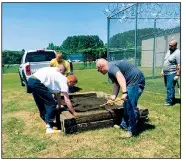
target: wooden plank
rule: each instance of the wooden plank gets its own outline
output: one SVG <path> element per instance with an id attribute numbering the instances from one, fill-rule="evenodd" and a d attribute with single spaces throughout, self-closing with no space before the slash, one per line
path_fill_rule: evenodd
<path id="1" fill-rule="evenodd" d="M 92 122 L 83 123 L 79 124 L 66 127 L 65 126 L 63 132 L 66 136 L 66 134 L 71 134 L 77 132 L 85 131 L 89 130 L 93 130 L 101 128 L 112 127 L 114 124 L 114 120 L 112 119 L 108 119 L 110 120 L 104 120 L 100 121 Z"/>
<path id="2" fill-rule="evenodd" d="M 104 120 L 92 122 L 83 123 L 79 124 L 77 124 L 77 131 L 93 130 L 95 129 L 108 127 L 112 127 L 114 124 L 114 119 L 110 119 L 108 120 Z"/>
<path id="3" fill-rule="evenodd" d="M 106 110 L 92 111 L 84 112 L 80 112 L 78 116 L 79 117 L 74 117 L 69 111 L 65 111 L 61 113 L 60 117 L 60 121 L 64 121 L 65 127 L 74 124 L 78 123 L 77 124 L 89 122 L 105 120 L 112 119 L 114 119 L 116 123 L 120 122 L 122 117 L 123 117 L 123 108 L 117 108 L 119 109 Z M 147 116 L 149 114 L 148 109 L 140 109 L 140 117 Z"/>
<path id="4" fill-rule="evenodd" d="M 122 104 L 118 104 L 118 108 L 114 107 L 111 107 L 111 109 L 104 110 L 99 110 L 95 108 L 95 110 L 83 112 L 79 112 L 79 113 L 78 117 L 74 117 L 69 111 L 62 111 L 62 113 L 60 115 L 60 122 L 61 128 L 64 134 L 70 134 L 78 131 L 82 131 L 87 130 L 100 128 L 112 126 L 115 124 L 120 124 L 123 116 L 124 115 L 123 108 Z M 97 94 L 94 92 L 90 93 L 81 93 L 71 94 L 70 98 L 77 97 L 83 97 L 86 99 L 88 99 L 93 96 L 105 98 L 109 96 L 104 94 L 105 93 Z M 148 109 L 140 109 L 140 118 L 138 119 L 147 119 L 148 117 L 149 112 Z"/>
<path id="5" fill-rule="evenodd" d="M 116 109 L 102 110 L 96 111 L 92 111 L 81 113 L 79 113 L 79 115 L 80 116 L 76 117 L 76 120 L 77 124 L 88 122 L 94 121 L 98 121 L 110 119 L 114 119 L 116 123 L 121 122 L 121 120 L 124 115 L 123 108 L 118 108 Z M 141 109 L 139 110 L 140 118 L 141 118 L 148 115 L 149 114 L 148 109 Z"/>
<path id="6" fill-rule="evenodd" d="M 65 119 L 71 119 L 76 118 L 68 111 L 63 111 L 62 113 L 61 111 L 60 117 L 60 121 L 64 120 Z"/>
<path id="7" fill-rule="evenodd" d="M 68 111 L 64 111 L 60 114 L 61 128 L 73 125 L 76 125 L 76 120 L 74 116 Z"/>
<path id="8" fill-rule="evenodd" d="M 86 92 L 82 93 L 75 93 L 69 94 L 69 96 L 76 97 L 87 97 L 96 96 L 97 98 L 97 96 L 96 92 Z"/>
<path id="9" fill-rule="evenodd" d="M 102 111 L 96 111 L 92 114 L 91 112 L 91 114 L 87 112 L 88 113 L 81 113 L 83 114 L 78 116 L 80 117 L 73 117 L 73 115 L 67 111 L 64 111 L 64 117 L 61 118 L 62 122 L 61 123 L 62 130 L 64 134 L 71 134 L 76 132 L 79 131 L 91 130 L 101 128 L 114 126 L 112 125 L 117 124 L 119 125 L 121 123 L 121 119 L 123 115 L 123 110 L 122 108 L 120 109 L 113 109 L 115 110 L 114 112 L 115 114 L 113 118 L 110 119 L 106 119 L 108 118 L 110 117 L 107 112 L 109 111 L 107 111 L 103 113 L 100 112 Z M 139 121 L 142 120 L 148 119 L 148 115 L 140 115 Z M 148 109 L 141 109 L 140 112 L 141 113 L 145 111 L 146 113 L 147 114 Z M 96 117 L 98 116 L 103 116 L 102 118 L 107 118 L 102 120 L 98 120 L 102 117 Z M 101 115 L 98 115 L 99 114 Z"/>
<path id="10" fill-rule="evenodd" d="M 72 99 L 74 97 L 86 97 L 84 98 L 89 97 L 93 97 L 93 96 L 97 97 L 97 96 L 96 92 L 89 92 L 85 93 L 73 93 L 69 94 L 69 98 Z M 64 99 L 64 97 L 65 96 L 61 95 L 61 99 Z"/>
<path id="11" fill-rule="evenodd" d="M 73 126 L 63 127 L 62 131 L 64 135 L 69 134 L 70 134 L 74 133 L 78 131 L 77 129 L 77 125 L 71 125 Z"/>
<path id="12" fill-rule="evenodd" d="M 76 118 L 76 122 L 77 124 L 89 122 L 98 121 L 111 119 L 115 119 L 116 117 L 116 115 L 113 110 L 100 110 L 98 111 L 91 111 L 79 113 L 78 117 L 74 117 Z"/>

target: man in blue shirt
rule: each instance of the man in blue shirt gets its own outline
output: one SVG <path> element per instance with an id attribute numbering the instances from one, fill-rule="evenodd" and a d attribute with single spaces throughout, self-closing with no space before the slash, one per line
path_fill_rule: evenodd
<path id="1" fill-rule="evenodd" d="M 128 133 L 123 137 L 129 138 L 127 137 L 132 137 L 136 132 L 136 126 L 138 119 L 139 115 L 139 111 L 137 107 L 137 103 L 139 98 L 143 91 L 145 86 L 145 79 L 143 73 L 137 68 L 133 65 L 124 60 L 115 61 L 109 62 L 107 60 L 103 59 L 98 59 L 97 63 L 96 64 L 97 70 L 103 74 L 109 73 L 108 74 L 108 75 L 111 80 L 114 84 L 113 89 L 113 94 L 111 98 L 112 99 L 108 101 L 108 104 L 111 100 L 115 100 L 119 92 L 119 91 L 121 87 L 122 94 L 122 98 L 124 101 L 124 105 L 123 103 L 124 109 L 124 117 L 120 125 L 123 129 L 127 129 Z"/>

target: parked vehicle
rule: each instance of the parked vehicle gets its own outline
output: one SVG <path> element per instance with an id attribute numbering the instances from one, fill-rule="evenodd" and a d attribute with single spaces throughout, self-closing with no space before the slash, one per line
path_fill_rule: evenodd
<path id="1" fill-rule="evenodd" d="M 49 67 L 50 61 L 54 58 L 56 57 L 56 52 L 53 50 L 28 50 L 30 51 L 25 51 L 25 52 L 22 58 L 21 63 L 19 67 L 19 74 L 22 87 L 23 85 L 24 87 L 27 83 L 28 78 L 33 74 L 39 69 L 43 67 Z M 70 63 L 70 66 L 72 72 L 72 63 Z"/>
<path id="2" fill-rule="evenodd" d="M 80 62 L 80 60 L 72 60 L 72 62 Z"/>

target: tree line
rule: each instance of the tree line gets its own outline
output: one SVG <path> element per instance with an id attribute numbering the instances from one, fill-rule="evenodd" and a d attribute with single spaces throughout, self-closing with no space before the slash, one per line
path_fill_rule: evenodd
<path id="1" fill-rule="evenodd" d="M 19 51 L 15 51 L 5 50 L 6 51 L 2 51 L 2 66 L 4 66 L 6 64 L 20 64 L 22 57 L 24 53 L 24 51 L 23 50 Z"/>
<path id="2" fill-rule="evenodd" d="M 88 60 L 94 61 L 98 58 L 102 57 L 105 58 L 106 58 L 106 51 L 107 51 L 106 47 L 101 39 L 96 35 L 90 35 L 86 36 L 84 35 L 81 35 L 77 36 L 70 36 L 66 38 L 60 46 L 57 46 L 50 42 L 47 48 L 47 49 L 59 51 L 61 51 L 65 60 L 67 58 L 67 54 L 76 53 L 82 53 L 84 58 L 84 61 L 90 61 Z"/>
<path id="3" fill-rule="evenodd" d="M 107 50 L 106 44 L 104 44 L 102 40 L 96 35 L 80 35 L 78 36 L 70 36 L 66 38 L 60 46 L 58 46 L 53 43 L 49 43 L 46 49 L 49 49 L 62 52 L 63 54 L 63 58 L 67 60 L 67 54 L 76 53 L 82 53 L 86 62 L 88 60 L 94 61 L 98 58 L 106 58 Z M 135 36 L 135 30 L 131 30 L 126 32 L 116 34 L 111 37 L 109 41 L 109 52 L 111 51 L 116 54 L 120 52 L 124 53 L 126 58 L 130 58 L 134 56 Z M 162 36 L 168 34 L 169 34 L 180 31 L 180 27 L 176 27 L 178 28 L 169 29 L 165 30 L 157 28 L 157 29 L 152 28 L 138 29 L 137 32 L 137 59 L 141 59 L 141 48 L 142 40 L 152 38 L 155 36 Z M 7 51 L 2 51 L 2 64 L 20 64 L 24 51 L 13 51 L 5 50 Z"/>
<path id="4" fill-rule="evenodd" d="M 116 34 L 111 37 L 110 40 L 109 47 L 109 51 L 111 51 L 114 53 L 120 53 L 123 51 L 126 53 L 125 58 L 130 58 L 134 57 L 135 45 L 135 30 L 131 30 L 126 32 Z M 176 28 L 166 29 L 166 30 L 159 28 L 153 29 L 155 28 L 149 28 L 137 29 L 137 59 L 141 60 L 141 52 L 142 40 L 145 40 L 150 39 L 156 37 L 164 36 L 167 35 L 171 35 L 169 34 L 180 32 L 180 27 L 174 27 Z"/>

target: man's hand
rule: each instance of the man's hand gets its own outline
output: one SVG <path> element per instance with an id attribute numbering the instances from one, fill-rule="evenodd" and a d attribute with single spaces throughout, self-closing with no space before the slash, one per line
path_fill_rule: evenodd
<path id="1" fill-rule="evenodd" d="M 164 72 L 162 71 L 161 70 L 160 76 L 164 76 Z"/>
<path id="2" fill-rule="evenodd" d="M 76 112 L 71 113 L 75 116 L 78 116 L 80 114 Z"/>
<path id="3" fill-rule="evenodd" d="M 123 101 L 126 101 L 127 99 L 127 93 L 123 94 L 122 97 Z"/>
<path id="4" fill-rule="evenodd" d="M 179 76 L 175 76 L 174 79 L 176 82 L 179 78 Z"/>
<path id="5" fill-rule="evenodd" d="M 108 100 L 107 103 L 109 105 L 113 105 L 113 103 L 114 105 L 113 100 Z"/>
<path id="6" fill-rule="evenodd" d="M 114 96 L 113 94 L 110 98 L 112 99 L 110 100 L 115 100 L 116 98 L 115 94 Z"/>

